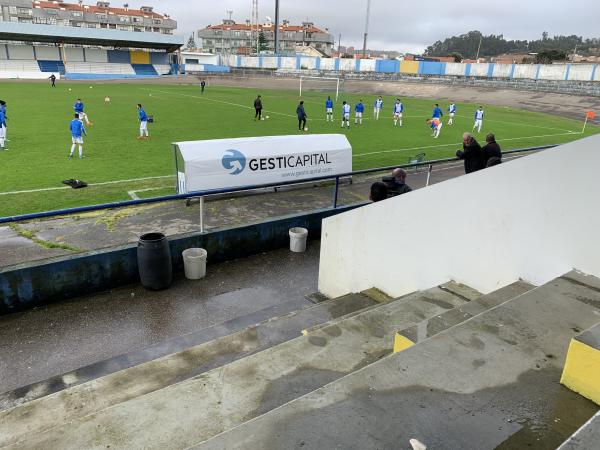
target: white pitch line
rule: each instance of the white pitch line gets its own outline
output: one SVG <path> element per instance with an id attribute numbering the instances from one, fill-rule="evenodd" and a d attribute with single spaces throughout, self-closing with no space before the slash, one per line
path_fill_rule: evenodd
<path id="1" fill-rule="evenodd" d="M 137 193 L 153 191 L 163 189 L 169 188 L 169 186 L 160 186 L 162 187 L 157 187 L 128 191 L 128 195 L 134 200 L 138 200 L 140 199 Z"/>
<path id="2" fill-rule="evenodd" d="M 99 186 L 119 184 L 140 181 L 169 178 L 174 177 L 174 175 L 169 175 L 165 176 L 160 176 L 139 178 L 135 179 L 119 180 L 104 182 L 89 184 L 89 186 Z M 33 193 L 51 191 L 67 189 L 71 188 L 67 186 L 62 186 L 60 187 L 43 188 L 37 189 L 16 191 L 4 192 L 0 192 L 0 196 L 19 194 L 29 193 Z"/>
<path id="3" fill-rule="evenodd" d="M 375 152 L 364 153 L 352 156 L 355 158 L 380 154 L 402 152 L 407 151 L 411 151 L 425 149 L 436 148 L 452 146 L 458 146 L 462 145 L 462 142 L 458 143 L 434 145 L 430 146 L 423 146 L 410 148 L 387 150 Z M 558 136 L 569 135 L 574 135 L 581 134 L 581 132 L 570 132 L 566 133 L 563 133 L 544 135 L 521 137 L 513 138 L 499 139 L 496 141 L 501 142 L 518 140 L 533 139 L 538 138 Z"/>

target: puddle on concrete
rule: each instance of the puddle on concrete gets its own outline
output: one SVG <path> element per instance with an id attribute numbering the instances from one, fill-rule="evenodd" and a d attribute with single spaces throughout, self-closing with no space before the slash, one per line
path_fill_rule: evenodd
<path id="1" fill-rule="evenodd" d="M 377 391 L 367 388 L 350 390 L 343 400 L 328 405 L 323 393 L 315 394 L 323 399 L 324 407 L 305 410 L 300 402 L 294 410 L 288 409 L 273 417 L 267 428 L 262 430 L 259 438 L 250 444 L 263 448 L 291 448 L 301 442 L 308 448 L 338 448 L 353 449 L 376 448 L 408 448 L 409 439 L 417 438 L 431 449 L 515 450 L 530 449 L 545 450 L 557 447 L 598 411 L 598 406 L 558 384 L 561 372 L 553 367 L 538 371 L 530 371 L 521 375 L 517 382 L 467 394 L 457 394 L 422 386 L 413 386 Z"/>

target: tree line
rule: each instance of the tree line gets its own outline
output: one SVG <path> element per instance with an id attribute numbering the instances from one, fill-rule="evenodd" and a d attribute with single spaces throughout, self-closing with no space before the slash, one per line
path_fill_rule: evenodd
<path id="1" fill-rule="evenodd" d="M 479 53 L 479 57 L 490 57 L 508 53 L 516 53 L 521 54 L 538 53 L 537 57 L 532 55 L 532 62 L 550 62 L 556 60 L 565 60 L 567 56 L 576 50 L 578 54 L 586 55 L 600 53 L 600 38 L 584 39 L 580 36 L 573 35 L 569 36 L 549 36 L 548 32 L 543 32 L 541 38 L 536 40 L 506 40 L 502 34 L 485 36 L 479 31 L 475 30 L 458 36 L 453 36 L 442 41 L 438 41 L 426 48 L 425 56 L 453 56 L 458 63 L 463 59 L 475 59 Z"/>

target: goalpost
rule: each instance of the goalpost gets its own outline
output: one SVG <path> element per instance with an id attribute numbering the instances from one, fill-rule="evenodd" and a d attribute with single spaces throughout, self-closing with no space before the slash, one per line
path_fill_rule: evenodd
<path id="1" fill-rule="evenodd" d="M 339 98 L 340 78 L 330 77 L 303 76 L 301 75 L 299 85 L 299 96 L 302 96 L 303 91 L 308 90 L 312 82 L 317 82 L 321 81 L 324 82 L 328 82 L 333 91 L 333 85 L 335 82 L 335 100 L 337 101 Z M 328 90 L 327 86 L 323 86 L 323 83 L 318 83 L 321 87 L 315 87 L 315 90 L 324 91 Z M 310 84 L 306 84 L 309 82 L 310 80 Z"/>

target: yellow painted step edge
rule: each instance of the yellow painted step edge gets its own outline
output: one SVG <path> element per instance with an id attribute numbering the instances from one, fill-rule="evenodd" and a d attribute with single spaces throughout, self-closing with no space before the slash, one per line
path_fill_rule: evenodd
<path id="1" fill-rule="evenodd" d="M 600 406 L 600 349 L 596 349 L 574 339 L 570 342 L 564 369 L 561 379 L 561 384 L 587 398 Z"/>
<path id="2" fill-rule="evenodd" d="M 415 345 L 416 344 L 409 339 L 399 333 L 396 333 L 395 335 L 393 352 L 396 353 L 400 352 Z"/>

